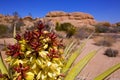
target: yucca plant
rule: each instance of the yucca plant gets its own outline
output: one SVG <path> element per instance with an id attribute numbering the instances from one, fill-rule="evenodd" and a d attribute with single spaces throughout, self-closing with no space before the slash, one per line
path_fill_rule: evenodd
<path id="1" fill-rule="evenodd" d="M 3 80 L 74 80 L 76 77 L 82 70 L 93 57 L 94 57 L 98 50 L 94 50 L 90 52 L 73 66 L 74 65 L 72 65 L 78 56 L 79 56 L 83 49 L 86 43 L 89 38 L 84 41 L 77 50 L 72 51 L 74 48 L 77 42 L 73 41 L 64 49 L 62 42 L 62 40 L 58 40 L 57 35 L 56 37 L 55 33 L 49 32 L 44 30 L 44 24 L 40 21 L 38 24 L 37 28 L 32 31 L 27 31 L 22 35 L 17 34 L 15 38 L 16 40 L 14 45 L 8 45 L 6 52 L 7 57 L 6 60 L 7 61 L 9 66 L 8 69 L 5 66 L 2 59 L 1 54 L 0 57 L 0 70 L 1 68 L 0 75 L 0 79 Z M 116 64 L 118 65 L 114 66 L 100 75 L 95 78 L 95 80 L 102 80 L 112 73 L 114 71 L 120 68 L 120 64 Z M 14 30 L 14 37 L 15 35 L 15 28 Z"/>

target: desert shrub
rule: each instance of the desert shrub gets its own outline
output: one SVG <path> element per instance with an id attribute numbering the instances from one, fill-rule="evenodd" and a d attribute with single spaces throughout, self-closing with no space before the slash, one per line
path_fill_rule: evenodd
<path id="1" fill-rule="evenodd" d="M 61 24 L 57 22 L 56 24 L 56 28 L 54 28 L 58 31 L 69 31 L 70 28 L 75 27 L 70 23 L 63 23 Z"/>
<path id="2" fill-rule="evenodd" d="M 95 24 L 95 32 L 98 33 L 116 33 L 120 32 L 120 26 L 113 26 L 109 27 L 111 26 L 101 25 L 97 24 L 96 26 Z"/>
<path id="3" fill-rule="evenodd" d="M 118 50 L 114 50 L 110 48 L 109 48 L 105 51 L 104 55 L 108 56 L 109 57 L 116 57 L 118 54 Z"/>
<path id="4" fill-rule="evenodd" d="M 56 25 L 55 29 L 58 31 L 64 31 L 68 34 L 67 35 L 66 37 L 70 38 L 71 36 L 75 34 L 76 30 L 76 28 L 70 23 L 61 23 L 63 24 L 56 23 Z"/>
<path id="5" fill-rule="evenodd" d="M 97 23 L 93 26 L 95 26 L 95 31 L 98 33 L 103 33 L 110 32 L 110 28 L 108 28 L 112 25 L 108 22 L 101 22 Z"/>
<path id="6" fill-rule="evenodd" d="M 112 25 L 108 22 L 99 22 L 94 25 L 96 26 L 103 26 L 110 27 Z"/>
<path id="7" fill-rule="evenodd" d="M 0 24 L 0 34 L 3 34 L 7 32 L 8 27 L 6 25 Z"/>
<path id="8" fill-rule="evenodd" d="M 0 37 L 4 37 L 7 33 L 9 28 L 5 25 L 1 24 L 0 25 Z"/>
<path id="9" fill-rule="evenodd" d="M 120 22 L 117 22 L 116 25 L 119 26 L 120 26 Z"/>
<path id="10" fill-rule="evenodd" d="M 109 32 L 110 28 L 109 30 L 109 27 L 103 26 L 95 26 L 95 32 L 100 33 L 105 33 Z"/>
<path id="11" fill-rule="evenodd" d="M 112 33 L 116 33 L 120 32 L 120 26 L 113 26 L 111 30 Z"/>
<path id="12" fill-rule="evenodd" d="M 104 22 L 103 25 L 103 26 L 110 27 L 112 25 L 108 22 Z"/>
<path id="13" fill-rule="evenodd" d="M 75 34 L 76 30 L 74 27 L 70 27 L 67 32 L 67 37 L 69 38 L 73 35 Z"/>
<path id="14" fill-rule="evenodd" d="M 84 27 L 78 28 L 77 29 L 75 36 L 77 38 L 83 39 L 88 37 L 93 31 L 94 33 L 94 29 L 89 28 L 85 26 Z"/>
<path id="15" fill-rule="evenodd" d="M 114 38 L 110 36 L 105 36 L 103 37 L 95 37 L 93 40 L 95 41 L 95 45 L 102 46 L 109 46 L 107 47 L 111 46 L 113 46 L 111 45 L 115 42 L 115 38 Z"/>
<path id="16" fill-rule="evenodd" d="M 60 26 L 60 23 L 58 22 L 56 22 L 55 30 L 59 31 L 63 31 L 62 30 Z"/>

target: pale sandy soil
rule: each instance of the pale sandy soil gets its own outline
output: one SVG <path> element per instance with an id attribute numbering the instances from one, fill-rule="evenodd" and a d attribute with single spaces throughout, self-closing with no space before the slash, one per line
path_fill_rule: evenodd
<path id="1" fill-rule="evenodd" d="M 120 45 L 119 41 L 118 41 L 111 47 L 114 49 L 115 49 L 119 50 L 119 56 L 117 57 L 113 57 L 113 58 L 105 56 L 104 54 L 103 56 L 105 49 L 106 51 L 107 47 L 104 47 L 98 51 L 98 52 L 87 65 L 82 71 L 81 73 L 80 71 L 79 77 L 82 76 L 87 77 L 87 79 L 85 80 L 93 80 L 95 77 L 96 76 L 101 73 L 105 70 L 109 68 L 113 65 L 118 64 L 116 63 L 120 63 Z M 77 61 L 79 60 L 90 51 L 92 50 L 96 50 L 100 48 L 100 47 L 94 45 L 90 45 L 95 42 L 93 40 L 89 40 L 85 48 L 82 53 L 78 58 Z M 112 75 L 108 76 L 112 78 L 109 80 L 120 80 L 120 70 L 119 70 L 115 72 L 114 72 Z"/>
<path id="2" fill-rule="evenodd" d="M 117 57 L 113 57 L 113 58 L 105 56 L 104 54 L 103 56 L 105 49 L 106 51 L 107 47 L 104 47 L 98 51 L 98 52 L 87 65 L 80 73 L 78 77 L 86 77 L 86 80 L 94 80 L 95 76 L 99 75 L 101 73 L 105 70 L 109 68 L 113 65 L 118 64 L 116 63 L 120 63 L 120 41 L 118 40 L 113 44 L 112 48 L 119 50 L 119 56 Z M 84 49 L 80 56 L 78 57 L 76 62 L 78 61 L 90 51 L 92 50 L 96 50 L 100 48 L 100 46 L 93 45 L 94 42 L 91 38 L 87 43 L 87 44 Z M 120 68 L 119 70 L 115 72 L 107 78 L 111 77 L 112 78 L 108 80 L 120 80 Z M 14 42 L 12 38 L 6 39 L 8 38 L 4 38 L 4 39 L 0 39 L 0 44 L 1 46 L 4 42 L 4 40 L 5 40 L 7 44 L 11 43 L 12 45 Z M 5 59 L 4 51 L 2 51 L 2 55 Z M 79 78 L 78 80 L 80 80 Z"/>

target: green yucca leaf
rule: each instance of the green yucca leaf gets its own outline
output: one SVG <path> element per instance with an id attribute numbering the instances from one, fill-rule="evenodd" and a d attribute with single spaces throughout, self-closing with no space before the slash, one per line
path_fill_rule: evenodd
<path id="1" fill-rule="evenodd" d="M 75 41 L 72 41 L 71 44 L 67 45 L 64 51 L 64 56 L 68 56 L 67 55 L 69 51 L 70 49 L 71 51 L 71 49 L 75 43 Z"/>
<path id="2" fill-rule="evenodd" d="M 72 50 L 75 49 L 76 45 L 77 47 L 77 43 L 75 43 L 70 49 L 67 53 L 66 57 L 65 55 L 65 60 L 69 60 L 68 59 L 72 54 Z"/>
<path id="3" fill-rule="evenodd" d="M 66 59 L 70 57 L 69 56 L 72 54 L 72 50 L 74 50 L 77 45 L 77 43 L 74 45 L 73 46 L 69 51 L 67 57 L 66 55 Z"/>
<path id="4" fill-rule="evenodd" d="M 79 73 L 86 65 L 93 57 L 97 52 L 96 50 L 94 51 L 93 51 L 89 53 L 76 64 L 74 65 L 68 73 L 64 80 L 74 80 L 74 79 Z"/>
<path id="5" fill-rule="evenodd" d="M 119 63 L 115 65 L 110 68 L 102 73 L 93 79 L 96 80 L 103 80 L 115 71 L 119 69 L 120 69 L 120 63 Z"/>
<path id="6" fill-rule="evenodd" d="M 74 52 L 72 54 L 68 60 L 65 66 L 63 67 L 62 72 L 62 73 L 66 73 L 68 71 L 72 64 L 79 55 L 81 53 L 82 49 L 85 45 L 85 43 L 81 44 L 79 48 Z"/>
<path id="7" fill-rule="evenodd" d="M 3 75 L 4 74 L 8 74 L 7 68 L 6 67 L 3 61 L 3 59 L 0 51 L 0 69 Z"/>
<path id="8" fill-rule="evenodd" d="M 72 54 L 68 60 L 65 66 L 63 67 L 62 72 L 62 73 L 66 73 L 70 68 L 72 64 L 78 56 L 79 56 L 82 51 L 82 50 L 91 36 L 92 36 L 93 32 L 80 46 L 76 51 L 72 53 Z M 71 44 L 73 44 L 72 42 Z M 67 54 L 66 52 L 65 54 Z M 69 47 L 69 49 L 70 49 L 70 48 Z"/>

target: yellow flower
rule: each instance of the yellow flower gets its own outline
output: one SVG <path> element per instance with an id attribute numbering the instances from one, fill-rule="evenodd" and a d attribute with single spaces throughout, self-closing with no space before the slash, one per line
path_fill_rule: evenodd
<path id="1" fill-rule="evenodd" d="M 42 58 L 46 58 L 46 57 L 48 53 L 48 51 L 40 51 L 39 54 Z"/>
<path id="2" fill-rule="evenodd" d="M 26 73 L 27 77 L 26 75 L 26 80 L 34 80 L 34 73 L 30 72 L 28 72 Z"/>
<path id="3" fill-rule="evenodd" d="M 21 44 L 21 51 L 25 51 L 26 50 L 26 46 L 23 44 Z"/>
<path id="4" fill-rule="evenodd" d="M 46 49 L 48 48 L 48 44 L 45 44 L 43 48 Z"/>

